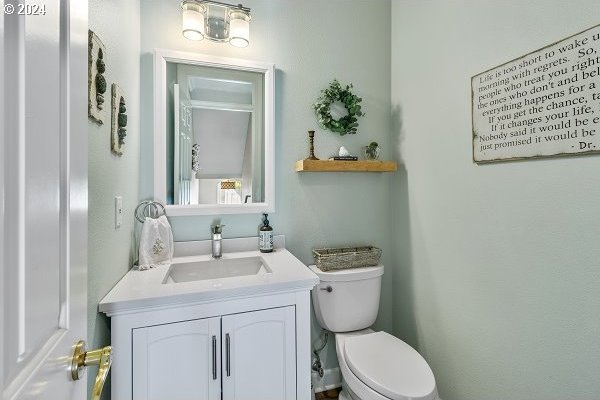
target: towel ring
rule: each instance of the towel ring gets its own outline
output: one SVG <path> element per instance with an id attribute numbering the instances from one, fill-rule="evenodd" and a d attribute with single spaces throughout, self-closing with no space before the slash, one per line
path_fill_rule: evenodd
<path id="1" fill-rule="evenodd" d="M 146 200 L 141 202 L 136 208 L 134 213 L 136 220 L 144 224 L 145 218 L 150 218 L 154 219 L 158 218 L 163 215 L 166 215 L 166 211 L 164 206 L 159 202 L 150 200 Z"/>

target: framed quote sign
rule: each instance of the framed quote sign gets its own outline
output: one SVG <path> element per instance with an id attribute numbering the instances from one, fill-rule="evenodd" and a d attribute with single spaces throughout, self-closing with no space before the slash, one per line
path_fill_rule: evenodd
<path id="1" fill-rule="evenodd" d="M 472 101 L 473 161 L 479 163 L 564 155 L 578 155 L 600 152 L 600 24 L 582 32 L 472 77 Z"/>

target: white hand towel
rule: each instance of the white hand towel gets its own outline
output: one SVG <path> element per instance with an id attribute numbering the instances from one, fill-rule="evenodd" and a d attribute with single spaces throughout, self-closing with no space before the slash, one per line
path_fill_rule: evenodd
<path id="1" fill-rule="evenodd" d="M 138 270 L 145 270 L 156 267 L 159 265 L 170 264 L 173 254 L 173 237 L 171 227 L 165 215 L 155 219 L 146 217 L 140 237 L 139 256 Z"/>

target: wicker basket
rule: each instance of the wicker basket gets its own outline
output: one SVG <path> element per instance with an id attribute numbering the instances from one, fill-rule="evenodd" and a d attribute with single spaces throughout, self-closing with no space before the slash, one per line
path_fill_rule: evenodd
<path id="1" fill-rule="evenodd" d="M 316 265 L 320 270 L 325 271 L 363 267 L 370 266 L 374 266 L 378 264 L 381 256 L 382 250 L 373 246 L 366 246 L 362 247 L 334 248 L 314 249 L 313 254 Z"/>

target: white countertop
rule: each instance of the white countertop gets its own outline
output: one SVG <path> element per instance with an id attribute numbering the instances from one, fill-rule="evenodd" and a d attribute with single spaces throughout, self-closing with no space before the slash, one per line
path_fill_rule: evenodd
<path id="1" fill-rule="evenodd" d="M 298 259 L 283 247 L 276 248 L 273 253 L 261 253 L 257 250 L 247 250 L 250 244 L 257 243 L 257 238 L 225 239 L 223 245 L 224 251 L 222 259 L 253 257 L 260 256 L 272 272 L 267 274 L 253 275 L 175 283 L 164 283 L 171 266 L 167 265 L 144 271 L 130 270 L 99 303 L 99 311 L 110 315 L 132 311 L 139 311 L 144 308 L 176 306 L 187 304 L 210 302 L 235 298 L 262 295 L 275 292 L 302 290 L 309 290 L 319 282 L 319 278 Z M 210 254 L 204 254 L 209 247 L 210 241 L 184 243 L 175 246 L 175 254 L 181 257 L 174 257 L 178 262 L 205 261 L 213 259 Z M 197 255 L 190 255 L 190 248 L 198 249 Z M 275 242 L 283 243 L 285 241 L 281 238 Z M 244 251 L 233 251 L 239 249 Z"/>

